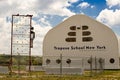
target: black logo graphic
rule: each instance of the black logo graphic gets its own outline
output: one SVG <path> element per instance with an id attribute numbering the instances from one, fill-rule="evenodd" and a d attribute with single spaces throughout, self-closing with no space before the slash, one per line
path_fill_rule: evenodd
<path id="1" fill-rule="evenodd" d="M 81 30 L 82 32 L 82 41 L 85 42 L 89 42 L 94 40 L 92 39 L 94 38 L 90 37 L 91 33 L 88 29 L 89 29 L 89 27 L 85 25 L 84 25 L 80 27 L 72 26 L 70 26 L 70 30 L 72 31 L 68 32 L 68 35 L 69 37 L 65 39 L 67 42 L 76 42 L 76 30 Z"/>

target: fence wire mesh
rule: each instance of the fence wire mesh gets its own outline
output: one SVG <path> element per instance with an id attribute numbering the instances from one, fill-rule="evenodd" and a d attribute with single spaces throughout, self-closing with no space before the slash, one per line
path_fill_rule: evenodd
<path id="1" fill-rule="evenodd" d="M 70 72 L 72 73 L 74 72 L 76 74 L 80 72 L 81 74 L 81 71 L 85 71 L 86 69 L 86 71 L 90 71 L 90 75 L 96 74 L 104 71 L 105 63 L 105 59 L 98 57 L 91 57 L 93 56 L 89 57 L 79 57 L 75 56 L 77 57 L 73 56 L 65 56 L 59 55 L 61 56 L 51 56 L 53 57 L 49 56 L 45 56 L 44 60 L 43 61 L 44 65 L 46 69 L 46 74 L 47 72 L 50 73 L 50 72 L 54 74 L 54 73 L 57 74 L 55 73 L 61 74 L 65 74 L 63 73 L 67 70 L 69 73 L 70 71 L 68 70 L 74 70 Z M 54 70 L 57 71 L 57 72 L 52 71 Z M 84 72 L 82 72 L 83 75 Z M 58 71 L 57 70 L 58 68 Z"/>

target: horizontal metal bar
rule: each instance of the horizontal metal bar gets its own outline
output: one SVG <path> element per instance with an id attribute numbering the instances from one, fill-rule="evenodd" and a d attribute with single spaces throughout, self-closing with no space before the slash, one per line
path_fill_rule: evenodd
<path id="1" fill-rule="evenodd" d="M 21 15 L 17 14 L 16 15 L 14 14 L 11 16 L 21 16 L 28 17 L 32 17 L 34 15 L 28 15 L 30 14 L 25 15 Z"/>

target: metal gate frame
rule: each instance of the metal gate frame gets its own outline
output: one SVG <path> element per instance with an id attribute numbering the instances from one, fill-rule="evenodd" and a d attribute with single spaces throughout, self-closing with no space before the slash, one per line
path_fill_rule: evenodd
<path id="1" fill-rule="evenodd" d="M 31 38 L 33 34 L 30 33 L 34 31 L 31 31 L 35 28 L 32 27 L 32 16 L 34 15 L 28 15 L 30 14 L 26 15 L 22 15 L 16 14 L 18 15 L 12 15 L 12 23 L 11 27 L 12 25 L 11 30 L 11 52 L 10 65 L 12 68 L 13 62 L 12 58 L 14 54 L 13 53 L 13 44 L 14 46 L 13 39 L 14 33 L 13 29 L 14 23 L 14 17 L 29 17 L 30 21 L 29 19 L 30 25 L 29 23 L 30 28 L 29 31 L 30 29 L 29 34 L 29 44 L 28 42 L 29 46 L 29 54 L 28 52 L 29 56 L 29 73 L 31 70 L 31 62 L 32 64 L 31 59 L 31 49 L 33 46 L 31 48 L 31 45 L 33 45 L 32 41 L 33 43 L 33 39 Z M 17 54 L 20 55 L 20 53 Z M 23 26 L 24 26 L 24 25 L 23 24 Z"/>

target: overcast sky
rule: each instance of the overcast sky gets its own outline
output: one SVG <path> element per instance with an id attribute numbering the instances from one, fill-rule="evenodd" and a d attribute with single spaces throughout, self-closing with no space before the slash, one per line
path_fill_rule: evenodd
<path id="1" fill-rule="evenodd" d="M 32 54 L 35 55 L 42 55 L 42 42 L 45 35 L 50 29 L 54 27 L 58 24 L 65 20 L 67 18 L 73 15 L 78 14 L 84 14 L 103 23 L 104 24 L 108 25 L 119 37 L 120 35 L 120 0 L 0 0 L 0 37 L 0 53 L 5 54 L 10 54 L 10 50 L 11 30 L 11 18 L 12 14 L 29 14 L 33 15 L 32 25 L 34 26 L 36 34 L 36 37 L 34 41 L 34 47 L 32 50 Z"/>

